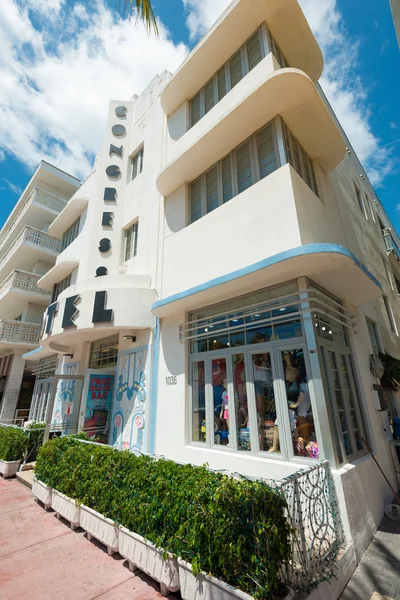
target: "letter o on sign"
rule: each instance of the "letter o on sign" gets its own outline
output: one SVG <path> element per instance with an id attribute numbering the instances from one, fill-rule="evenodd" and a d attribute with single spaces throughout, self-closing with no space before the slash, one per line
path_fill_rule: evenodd
<path id="1" fill-rule="evenodd" d="M 117 124 L 112 127 L 112 132 L 115 137 L 120 137 L 125 135 L 126 131 L 126 130 L 125 126 L 118 124 Z"/>

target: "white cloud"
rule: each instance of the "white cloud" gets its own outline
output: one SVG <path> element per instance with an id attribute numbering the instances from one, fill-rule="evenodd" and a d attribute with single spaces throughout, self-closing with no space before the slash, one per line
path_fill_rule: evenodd
<path id="1" fill-rule="evenodd" d="M 4 160 L 5 160 L 6 156 L 5 152 L 1 150 L 0 151 L 0 162 Z"/>
<path id="2" fill-rule="evenodd" d="M 18 186 L 8 180 L 9 179 L 4 178 L 3 180 L 7 185 L 7 186 L 12 192 L 18 196 L 20 196 L 22 192 L 22 189 Z M 3 187 L 4 188 L 0 188 L 1 189 L 7 189 Z"/>
<path id="3" fill-rule="evenodd" d="M 0 146 L 32 170 L 42 158 L 82 178 L 90 172 L 93 155 L 98 151 L 103 138 L 109 100 L 130 98 L 134 93 L 140 93 L 154 76 L 166 69 L 173 71 L 187 55 L 187 49 L 183 44 L 175 45 L 171 40 L 166 29 L 160 23 L 160 37 L 156 38 L 147 34 L 143 26 L 135 24 L 135 20 L 121 20 L 113 10 L 107 10 L 101 1 L 96 4 L 96 12 L 88 13 L 82 4 L 76 4 L 72 10 L 60 0 L 31 0 L 21 3 L 16 0 L 1 0 L 0 5 L 0 37 L 3 41 L 0 59 Z M 52 18 L 41 19 L 32 17 L 41 6 L 51 12 Z"/>
<path id="4" fill-rule="evenodd" d="M 187 25 L 189 29 L 191 39 L 198 38 L 206 32 L 232 1 L 233 0 L 183 0 L 183 4 L 188 12 L 187 21 Z"/>
<path id="5" fill-rule="evenodd" d="M 393 163 L 390 158 L 390 151 L 380 148 L 380 140 L 373 132 L 371 124 L 371 109 L 369 105 L 367 91 L 357 73 L 358 41 L 350 36 L 346 29 L 336 0 L 299 0 L 311 27 L 322 49 L 325 59 L 325 69 L 320 82 L 351 143 L 365 167 L 373 184 L 381 185 L 384 179 L 393 169 Z M 192 38 L 196 38 L 205 33 L 229 4 L 230 0 L 182 0 L 187 10 L 187 25 Z"/>

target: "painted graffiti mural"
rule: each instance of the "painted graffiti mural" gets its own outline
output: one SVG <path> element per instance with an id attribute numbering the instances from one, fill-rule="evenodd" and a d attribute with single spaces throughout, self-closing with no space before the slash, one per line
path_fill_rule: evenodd
<path id="1" fill-rule="evenodd" d="M 134 451 L 143 451 L 146 418 L 147 382 L 149 378 L 148 367 L 148 347 L 143 347 L 120 353 L 117 370 L 116 385 L 113 407 L 112 424 L 110 433 L 111 437 L 110 441 L 113 446 Z"/>

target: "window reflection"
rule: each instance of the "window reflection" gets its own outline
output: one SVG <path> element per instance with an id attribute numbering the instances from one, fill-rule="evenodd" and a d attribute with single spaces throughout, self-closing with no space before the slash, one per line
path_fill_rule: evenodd
<path id="1" fill-rule="evenodd" d="M 212 362 L 212 376 L 213 394 L 214 416 L 214 444 L 221 445 L 229 445 L 229 427 L 230 423 L 229 412 L 229 403 L 227 379 L 227 367 L 225 358 L 215 359 Z"/>
<path id="2" fill-rule="evenodd" d="M 246 375 L 244 358 L 244 354 L 237 354 L 233 356 L 234 387 L 236 412 L 237 434 L 237 445 L 239 451 L 251 451 L 250 429 L 248 403 L 246 383 Z"/>
<path id="3" fill-rule="evenodd" d="M 206 440 L 206 418 L 205 395 L 205 378 L 204 361 L 198 361 L 193 363 L 192 368 L 192 441 L 205 442 Z"/>
<path id="4" fill-rule="evenodd" d="M 314 421 L 308 387 L 308 383 L 303 350 L 300 349 L 283 352 L 282 357 L 285 379 L 285 386 L 290 426 L 292 436 L 294 455 L 304 457 L 315 459 L 319 459 L 319 448 L 316 436 Z M 279 441 L 279 418 L 275 423 L 276 431 L 275 429 L 274 447 Z"/>
<path id="5" fill-rule="evenodd" d="M 277 451 L 277 448 L 273 448 L 274 444 L 274 427 L 276 416 L 275 398 L 273 385 L 273 381 L 270 352 L 252 355 L 254 383 L 256 402 L 256 407 L 258 430 L 258 442 L 260 451 Z"/>

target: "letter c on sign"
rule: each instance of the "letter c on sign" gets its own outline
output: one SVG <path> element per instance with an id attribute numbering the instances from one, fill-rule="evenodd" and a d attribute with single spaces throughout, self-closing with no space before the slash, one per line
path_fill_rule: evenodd
<path id="1" fill-rule="evenodd" d="M 106 169 L 106 173 L 110 179 L 117 179 L 120 177 L 121 173 L 119 166 L 115 165 L 111 165 Z"/>

